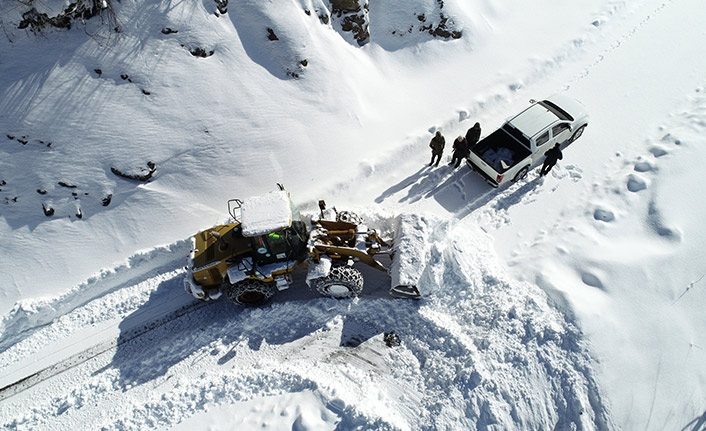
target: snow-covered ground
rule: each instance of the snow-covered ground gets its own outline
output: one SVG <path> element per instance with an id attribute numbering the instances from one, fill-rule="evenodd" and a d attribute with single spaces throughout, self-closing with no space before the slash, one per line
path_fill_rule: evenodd
<path id="1" fill-rule="evenodd" d="M 328 0 L 242 1 L 228 3 L 224 14 L 214 1 L 187 2 L 128 0 L 113 3 L 117 21 L 96 17 L 65 30 L 50 29 L 38 34 L 16 28 L 29 7 L 15 0 L 0 0 L 0 237 L 3 252 L 0 279 L 0 427 L 8 429 L 214 429 L 325 430 L 587 429 L 706 430 L 706 318 L 700 306 L 706 301 L 706 194 L 699 178 L 706 159 L 706 60 L 698 50 L 706 44 L 706 9 L 699 0 L 603 0 L 592 4 L 415 0 L 370 2 L 367 18 L 371 39 L 361 47 Z M 190 234 L 227 220 L 226 200 L 269 192 L 282 182 L 305 211 L 314 212 L 318 199 L 355 212 L 390 236 L 395 215 L 413 213 L 426 263 L 421 272 L 425 296 L 420 302 L 389 298 L 389 276 L 365 270 L 366 284 L 361 298 L 339 301 L 320 297 L 305 286 L 303 274 L 295 274 L 295 285 L 262 308 L 244 309 L 222 300 L 200 304 L 182 288 Z M 465 166 L 454 171 L 448 165 L 452 140 L 479 121 L 485 136 L 533 99 L 563 92 L 585 103 L 592 123 L 547 178 L 539 178 L 536 169 L 523 182 L 492 189 Z M 442 166 L 430 168 L 428 142 L 439 128 L 448 142 Z M 462 37 L 434 37 L 420 29 L 443 24 Z M 59 13 L 64 2 L 35 3 L 39 12 Z M 148 182 L 128 179 L 115 174 L 152 175 Z"/>

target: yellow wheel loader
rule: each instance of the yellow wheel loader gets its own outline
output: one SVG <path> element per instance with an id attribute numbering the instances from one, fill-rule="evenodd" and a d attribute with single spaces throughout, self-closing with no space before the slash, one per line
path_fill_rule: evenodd
<path id="1" fill-rule="evenodd" d="M 308 267 L 306 283 L 322 295 L 339 299 L 359 296 L 363 288 L 363 276 L 355 266 L 362 263 L 383 271 L 390 271 L 374 257 L 379 254 L 391 254 L 391 248 L 374 229 L 368 229 L 354 213 L 327 210 L 324 201 L 319 201 L 320 217 L 308 226 L 291 200 L 288 192 L 279 184 L 279 190 L 244 200 L 232 199 L 227 204 L 233 223 L 216 226 L 194 235 L 185 280 L 185 288 L 193 296 L 202 300 L 216 299 L 224 293 L 230 300 L 243 305 L 262 305 L 279 291 L 289 288 L 292 281 L 291 272 L 300 267 Z M 407 283 L 390 289 L 390 293 L 395 297 L 420 298 L 419 291 L 414 284 Z M 401 267 L 395 264 L 393 253 L 393 267 Z"/>

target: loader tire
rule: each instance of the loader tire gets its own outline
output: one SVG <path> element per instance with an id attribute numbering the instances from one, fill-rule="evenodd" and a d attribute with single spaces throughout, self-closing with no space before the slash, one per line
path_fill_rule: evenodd
<path id="1" fill-rule="evenodd" d="M 247 306 L 257 306 L 265 304 L 275 293 L 276 290 L 274 284 L 255 279 L 245 279 L 229 286 L 226 293 L 229 299 L 235 303 Z"/>
<path id="2" fill-rule="evenodd" d="M 339 299 L 354 297 L 359 296 L 363 289 L 363 277 L 361 273 L 358 269 L 348 266 L 333 266 L 328 276 L 318 278 L 313 280 L 313 285 L 317 292 L 321 295 Z"/>

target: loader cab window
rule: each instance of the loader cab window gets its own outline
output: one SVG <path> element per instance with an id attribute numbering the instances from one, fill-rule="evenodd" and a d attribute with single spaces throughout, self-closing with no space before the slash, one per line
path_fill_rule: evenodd
<path id="1" fill-rule="evenodd" d="M 255 253 L 256 259 L 259 264 L 267 264 L 279 261 L 283 261 L 287 259 L 287 249 L 283 231 L 277 231 L 264 235 L 253 237 L 253 246 Z"/>
<path id="2" fill-rule="evenodd" d="M 299 211 L 298 209 L 290 199 L 289 202 L 292 215 L 292 221 L 299 221 L 301 220 L 301 216 Z"/>
<path id="3" fill-rule="evenodd" d="M 257 263 L 261 265 L 292 260 L 301 260 L 302 255 L 306 250 L 306 245 L 304 240 L 296 230 L 292 227 L 252 238 Z"/>

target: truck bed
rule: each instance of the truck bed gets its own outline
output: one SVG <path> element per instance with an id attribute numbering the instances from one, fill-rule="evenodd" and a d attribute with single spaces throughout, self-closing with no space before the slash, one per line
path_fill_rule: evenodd
<path id="1" fill-rule="evenodd" d="M 500 128 L 483 139 L 476 145 L 472 148 L 472 152 L 492 168 L 499 174 L 502 174 L 517 164 L 531 155 L 530 149 L 523 145 L 510 135 L 504 128 Z"/>

